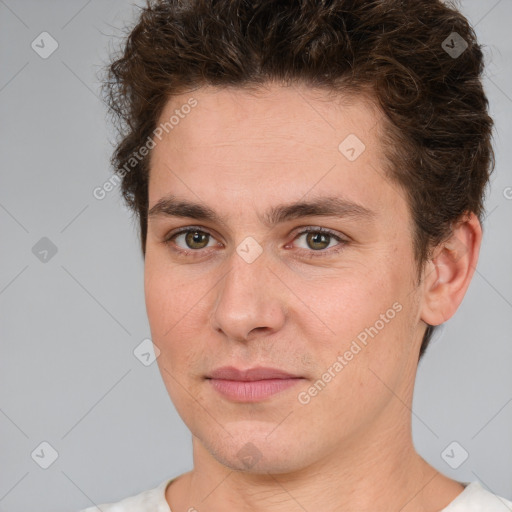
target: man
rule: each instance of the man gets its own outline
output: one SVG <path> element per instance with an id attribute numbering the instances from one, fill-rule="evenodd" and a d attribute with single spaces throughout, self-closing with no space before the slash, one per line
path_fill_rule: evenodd
<path id="1" fill-rule="evenodd" d="M 161 374 L 174 405 L 193 435 L 194 469 L 115 505 L 101 505 L 102 511 L 332 511 L 447 512 L 512 510 L 512 503 L 483 489 L 479 482 L 458 482 L 436 471 L 414 449 L 411 433 L 411 406 L 417 365 L 435 328 L 453 316 L 467 291 L 477 263 L 482 234 L 483 195 L 493 164 L 490 120 L 481 81 L 482 54 L 469 23 L 460 13 L 437 0 L 293 2 L 222 0 L 150 1 L 127 40 L 123 54 L 112 63 L 106 89 L 111 106 L 123 123 L 122 139 L 112 159 L 126 200 L 140 218 L 147 311 Z"/>

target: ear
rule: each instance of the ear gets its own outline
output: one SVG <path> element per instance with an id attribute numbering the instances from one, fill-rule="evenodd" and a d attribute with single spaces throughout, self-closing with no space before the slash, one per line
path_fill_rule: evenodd
<path id="1" fill-rule="evenodd" d="M 478 259 L 482 236 L 481 224 L 475 214 L 471 212 L 466 212 L 459 221 L 454 224 L 451 237 L 433 250 L 433 257 L 426 263 L 424 271 L 423 296 L 421 318 L 425 323 L 432 325 L 440 325 L 453 316 L 463 299 L 475 271 Z"/>

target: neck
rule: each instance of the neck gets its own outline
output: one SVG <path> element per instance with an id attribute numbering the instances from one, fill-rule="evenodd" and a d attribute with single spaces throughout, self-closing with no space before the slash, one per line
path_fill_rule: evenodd
<path id="1" fill-rule="evenodd" d="M 194 470 L 182 476 L 167 489 L 166 498 L 173 512 L 205 509 L 211 512 L 224 512 L 234 510 L 238 512 L 282 512 L 297 509 L 333 512 L 351 511 L 368 512 L 376 510 L 410 512 L 439 512 L 451 502 L 463 490 L 463 486 L 439 473 L 417 454 L 413 446 L 409 423 L 402 424 L 401 428 L 397 429 L 396 415 L 390 414 L 390 418 L 395 418 L 394 422 L 383 421 L 364 432 L 360 432 L 326 457 L 315 461 L 310 466 L 286 473 L 272 474 L 268 473 L 260 474 L 232 470 L 217 461 L 197 438 L 193 437 L 194 457 Z M 400 408 L 405 409 L 400 402 L 396 401 Z"/>

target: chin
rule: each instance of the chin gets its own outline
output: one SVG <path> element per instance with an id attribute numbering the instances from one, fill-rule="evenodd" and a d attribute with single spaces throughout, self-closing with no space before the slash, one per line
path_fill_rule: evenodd
<path id="1" fill-rule="evenodd" d="M 234 471 L 239 471 L 256 474 L 279 474 L 297 471 L 309 465 L 304 448 L 304 442 L 308 444 L 302 436 L 291 433 L 283 426 L 277 426 L 271 423 L 253 422 L 244 422 L 248 425 L 229 424 L 225 426 L 231 435 L 227 434 L 221 439 L 212 439 L 210 434 L 207 438 L 201 441 L 206 450 L 221 464 Z M 297 439 L 297 444 L 289 443 L 292 439 Z M 300 443 L 298 439 L 304 439 Z"/>

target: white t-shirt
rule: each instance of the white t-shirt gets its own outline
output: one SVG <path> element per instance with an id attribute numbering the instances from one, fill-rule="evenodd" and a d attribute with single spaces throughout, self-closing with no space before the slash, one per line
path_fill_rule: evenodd
<path id="1" fill-rule="evenodd" d="M 460 494 L 446 507 L 439 512 L 512 512 L 512 502 L 506 499 L 496 495 L 484 489 L 479 482 L 475 481 L 470 483 L 462 483 L 465 487 L 464 491 Z M 165 496 L 165 490 L 169 483 L 178 477 L 164 481 L 155 488 L 124 499 L 116 503 L 105 504 L 84 509 L 79 512 L 172 512 L 167 503 Z"/>

